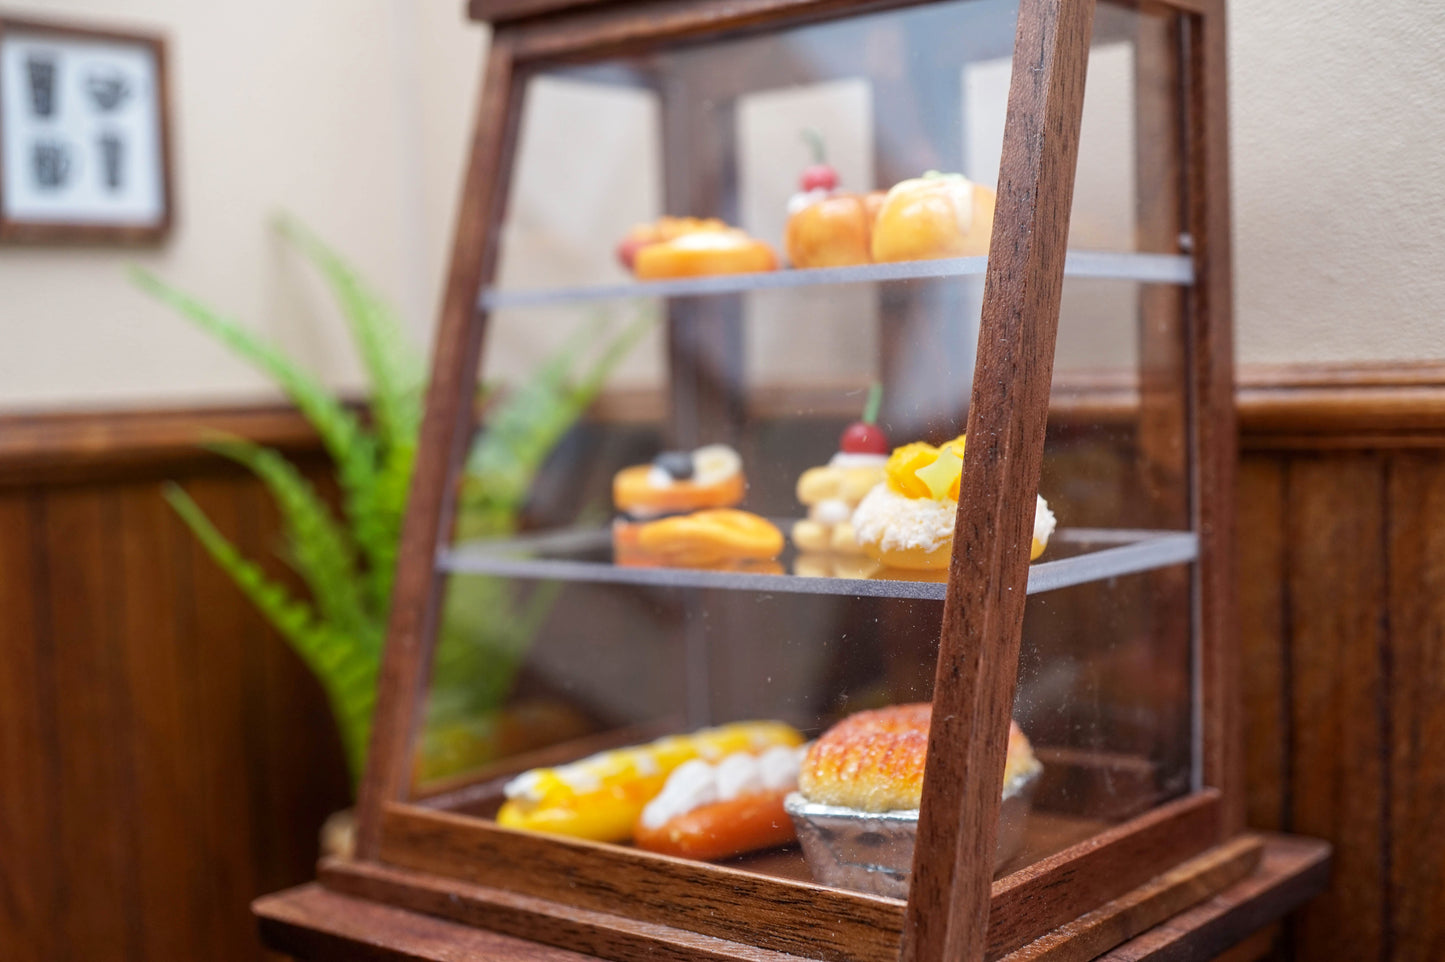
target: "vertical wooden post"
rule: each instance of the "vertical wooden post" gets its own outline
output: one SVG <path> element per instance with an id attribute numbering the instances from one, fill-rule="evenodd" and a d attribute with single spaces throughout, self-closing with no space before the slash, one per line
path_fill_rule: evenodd
<path id="1" fill-rule="evenodd" d="M 981 962 L 985 950 L 998 817 L 1022 626 L 1036 493 L 1041 466 L 1094 5 L 1093 0 L 1021 0 L 991 250 L 988 267 L 952 566 L 944 612 L 928 757 L 911 890 L 902 940 L 903 962 Z"/>
<path id="2" fill-rule="evenodd" d="M 488 54 L 453 247 L 409 503 L 401 541 L 386 648 L 379 681 L 367 773 L 359 793 L 357 855 L 374 859 L 378 850 L 383 805 L 404 797 L 410 785 L 412 754 L 445 585 L 436 568 L 436 552 L 450 531 L 455 499 L 454 482 L 467 451 L 473 426 L 473 404 L 486 319 L 477 306 L 480 292 L 495 274 L 500 226 L 520 118 L 521 94 L 508 35 L 499 29 Z"/>
<path id="3" fill-rule="evenodd" d="M 1196 524 L 1201 541 L 1200 565 L 1201 657 L 1199 668 L 1203 784 L 1221 789 L 1225 837 L 1244 828 L 1238 626 L 1235 589 L 1234 529 L 1237 441 L 1233 375 L 1232 261 L 1230 233 L 1226 38 L 1224 4 L 1218 1 L 1188 21 L 1188 217 L 1193 240 L 1196 278 L 1193 293 L 1193 356 L 1194 420 L 1198 450 Z"/>

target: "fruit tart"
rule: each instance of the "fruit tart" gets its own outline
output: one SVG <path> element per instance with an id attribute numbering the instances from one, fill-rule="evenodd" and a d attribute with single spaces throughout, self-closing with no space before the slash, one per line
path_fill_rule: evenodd
<path id="1" fill-rule="evenodd" d="M 946 569 L 950 562 L 966 440 L 963 435 L 938 447 L 919 441 L 895 449 L 885 465 L 886 480 L 873 488 L 863 499 L 853 514 L 853 528 L 868 555 L 890 568 L 922 570 Z M 1044 551 L 1057 522 L 1042 495 L 1037 497 L 1030 559 L 1037 559 Z"/>

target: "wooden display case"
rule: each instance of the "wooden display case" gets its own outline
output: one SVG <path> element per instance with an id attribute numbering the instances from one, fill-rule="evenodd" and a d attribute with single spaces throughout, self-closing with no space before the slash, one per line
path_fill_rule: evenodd
<path id="1" fill-rule="evenodd" d="M 835 0 L 472 0 L 472 15 L 493 25 L 397 582 L 354 860 L 323 863 L 325 887 L 607 958 L 811 958 L 865 962 L 999 958 L 1061 931 L 1040 958 L 1090 958 L 1249 875 L 1263 844 L 1243 831 L 1232 574 L 1234 439 L 1223 3 L 1216 0 L 859 2 Z M 758 511 L 777 516 L 816 436 L 830 443 L 869 379 L 887 390 L 884 420 L 897 441 L 967 434 L 950 567 L 934 576 L 883 577 L 621 566 L 608 553 L 607 528 L 563 516 L 560 531 L 478 546 L 454 530 L 486 343 L 598 304 L 661 304 L 660 378 L 604 396 L 617 418 L 591 430 L 618 434 L 617 421 L 650 424 L 644 446 L 730 441 L 745 453 Z M 631 847 L 503 828 L 493 821 L 504 776 L 658 733 L 777 711 L 812 735 L 845 712 L 850 700 L 932 700 L 927 768 L 907 900 L 819 885 L 793 850 L 714 864 L 652 854 Z M 585 125 L 617 98 L 644 109 L 654 156 L 652 213 L 717 217 L 764 235 L 778 124 L 809 110 L 807 95 L 869 105 L 834 129 L 864 129 L 854 169 L 884 188 L 934 165 L 998 184 L 989 255 L 637 282 L 607 273 L 615 223 L 582 214 L 553 233 L 588 250 L 528 241 L 529 217 L 516 215 L 532 157 L 562 154 L 589 165 L 603 152 Z M 418 775 L 431 667 L 448 592 L 476 577 L 557 588 L 563 600 L 546 624 L 547 690 L 589 719 L 586 736 L 421 785 Z M 1025 721 L 1046 773 L 1019 851 L 994 871 L 1010 718 Z M 831 360 L 805 376 L 785 318 L 831 319 L 853 311 L 853 334 L 796 335 L 807 344 L 868 342 L 867 364 Z M 1041 477 L 1062 518 L 1053 554 L 1029 563 Z M 1106 132 L 1093 156 L 1083 231 L 1074 187 L 1086 120 Z M 578 170 L 548 185 L 574 211 L 597 209 Z M 591 89 L 614 92 L 546 118 L 546 90 L 555 102 Z M 602 200 L 628 196 L 626 172 L 599 179 Z M 1124 96 L 1086 110 L 1085 79 L 1101 86 Z M 1104 294 L 1078 298 L 1060 315 L 1071 284 L 1101 283 Z M 586 478 L 571 478 L 561 502 L 583 503 Z M 749 341 L 783 346 L 761 362 Z M 1002 138 L 996 161 L 985 144 L 992 129 Z M 1070 241 L 1107 237 L 1103 251 Z"/>

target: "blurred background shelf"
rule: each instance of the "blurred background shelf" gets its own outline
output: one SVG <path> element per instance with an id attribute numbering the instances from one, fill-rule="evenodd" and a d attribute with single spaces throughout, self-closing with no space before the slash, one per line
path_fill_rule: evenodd
<path id="1" fill-rule="evenodd" d="M 788 288 L 975 276 L 985 275 L 988 258 L 983 256 L 831 268 L 787 269 L 763 273 L 723 275 L 660 281 L 523 290 L 488 289 L 483 292 L 479 306 L 485 310 L 562 305 L 572 303 L 633 298 L 706 296 Z M 1067 277 L 1137 281 L 1141 283 L 1190 284 L 1194 281 L 1193 259 L 1186 255 L 1093 251 L 1071 251 L 1067 256 L 1065 272 Z"/>

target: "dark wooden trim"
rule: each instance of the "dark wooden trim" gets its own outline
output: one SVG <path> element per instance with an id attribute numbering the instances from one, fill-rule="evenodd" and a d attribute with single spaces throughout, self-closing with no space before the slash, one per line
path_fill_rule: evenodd
<path id="1" fill-rule="evenodd" d="M 998 881 L 991 886 L 984 958 L 996 959 L 1123 894 L 1160 873 L 1208 849 L 1219 839 L 1220 799 L 1217 792 L 1208 790 L 1159 807 L 1137 818 L 1121 824 Z"/>
<path id="2" fill-rule="evenodd" d="M 286 403 L 265 402 L 214 406 L 0 413 L 0 486 L 94 480 L 122 473 L 159 475 L 211 461 L 213 457 L 196 446 L 210 435 L 235 435 L 296 455 L 322 455 L 319 438 L 301 414 Z M 1245 450 L 1316 450 L 1445 447 L 1445 362 L 1353 362 L 1336 364 L 1250 365 L 1239 368 L 1236 407 L 1240 445 Z M 1141 402 L 1137 382 L 1104 372 L 1093 375 L 1071 372 L 1054 380 L 1050 416 L 1062 422 L 1127 422 L 1138 417 Z M 861 383 L 800 389 L 761 389 L 749 393 L 749 419 L 794 416 L 801 408 L 820 418 L 849 419 L 857 413 L 846 392 L 864 387 Z M 662 422 L 663 412 L 658 391 L 624 390 L 604 393 L 588 414 L 600 422 Z"/>
<path id="3" fill-rule="evenodd" d="M 280 404 L 257 404 L 245 406 L 14 414 L 0 415 L 0 488 L 14 485 L 91 481 L 123 475 L 157 476 L 219 460 L 198 446 L 209 437 L 226 435 L 242 437 L 293 455 L 321 454 L 319 439 L 307 421 L 292 407 Z"/>
<path id="4" fill-rule="evenodd" d="M 1180 962 L 1187 959 L 1211 959 L 1304 904 L 1325 889 L 1330 876 L 1331 846 L 1319 840 L 1294 836 L 1265 835 L 1265 846 L 1258 870 L 1238 884 L 1103 955 L 1095 962 Z"/>
<path id="5" fill-rule="evenodd" d="M 433 565 L 437 548 L 450 531 L 455 479 L 465 456 L 475 417 L 470 401 L 480 368 L 486 318 L 477 309 L 478 294 L 495 272 L 498 242 L 520 119 L 522 91 L 508 33 L 500 30 L 494 37 L 483 74 L 468 170 L 463 190 L 411 491 L 399 552 L 393 602 L 379 684 L 367 771 L 359 792 L 357 850 L 359 857 L 374 857 L 379 850 L 384 806 L 405 796 L 411 782 L 412 747 L 420 717 L 423 687 L 429 674 L 442 579 Z"/>
<path id="6" fill-rule="evenodd" d="M 728 941 L 743 941 L 769 950 L 843 962 L 890 962 L 896 955 L 904 908 L 901 901 L 839 890 L 807 882 L 771 878 L 754 873 L 610 845 L 504 829 L 489 821 L 411 806 L 393 805 L 386 809 L 379 860 L 388 865 L 508 891 L 571 909 L 610 914 L 623 904 L 628 918 L 665 927 L 683 926 L 704 935 Z"/>
<path id="7" fill-rule="evenodd" d="M 468 16 L 475 20 L 493 23 L 500 23 L 545 15 L 572 11 L 585 7 L 595 7 L 604 4 L 616 4 L 619 0 L 469 0 L 467 7 Z"/>
<path id="8" fill-rule="evenodd" d="M 901 958 L 905 962 L 983 959 L 990 932 L 990 878 L 980 867 L 989 864 L 995 847 L 1006 747 L 1016 684 L 1035 497 L 1041 470 L 1094 5 L 1091 1 L 1023 0 L 1020 6 L 993 227 L 967 432 L 972 440 L 964 466 L 947 595 L 943 614 L 925 780 Z"/>
<path id="9" fill-rule="evenodd" d="M 165 37 L 157 33 L 76 23 L 68 20 L 38 20 L 0 15 L 0 40 L 7 31 L 48 34 L 63 38 L 142 44 L 151 47 L 155 53 L 163 208 L 160 220 L 150 225 L 114 225 L 55 222 L 11 221 L 4 217 L 3 185 L 0 185 L 0 244 L 40 245 L 47 244 L 74 245 L 153 245 L 161 242 L 169 235 L 176 220 L 176 201 L 172 120 L 173 98 Z"/>
<path id="10" fill-rule="evenodd" d="M 1198 575 L 1199 660 L 1197 690 L 1203 784 L 1221 789 L 1224 806 L 1223 830 L 1226 837 L 1244 829 L 1244 801 L 1238 618 L 1236 594 L 1235 508 L 1238 441 L 1234 399 L 1233 291 L 1230 207 L 1226 29 L 1222 4 L 1216 10 L 1187 20 L 1184 40 L 1187 224 L 1193 239 L 1196 282 L 1190 290 L 1192 332 L 1190 361 L 1195 461 L 1195 529 L 1201 539 Z"/>
<path id="11" fill-rule="evenodd" d="M 341 962 L 582 962 L 587 959 L 626 957 L 637 944 L 633 933 L 593 929 L 587 956 L 484 928 L 498 915 L 474 915 L 473 887 L 437 884 L 426 886 L 418 876 L 377 866 L 328 862 L 321 867 L 327 886 L 310 884 L 259 899 L 252 905 L 267 945 L 306 962 Z M 1289 912 L 1325 887 L 1330 849 L 1323 841 L 1267 834 L 1257 868 L 1240 881 L 1099 957 L 1099 962 L 1179 962 L 1208 959 Z M 791 962 L 797 957 L 695 937 L 693 941 L 675 943 L 667 956 L 688 962 L 742 959 L 751 962 Z M 1159 889 L 1153 882 L 1102 910 L 1106 914 L 1080 920 L 1080 925 L 1101 924 L 1111 908 L 1124 915 L 1147 903 Z M 590 918 L 558 921 L 554 932 L 581 937 L 570 929 Z M 339 891 L 335 879 L 344 874 L 353 892 Z M 1196 862 L 1218 866 L 1214 852 Z M 1218 857 L 1230 865 L 1229 850 L 1221 850 Z M 488 911 L 497 911 L 497 902 L 487 899 Z M 1017 955 L 1009 962 L 1023 962 L 1029 956 Z"/>
<path id="12" fill-rule="evenodd" d="M 455 879 L 475 888 L 470 915 L 504 931 L 572 948 L 589 948 L 595 934 L 578 941 L 549 926 L 570 921 L 590 932 L 598 923 L 609 932 L 628 930 L 642 944 L 656 928 L 674 942 L 683 928 L 725 942 L 747 942 L 767 950 L 835 960 L 893 960 L 901 937 L 904 903 L 756 873 L 669 858 L 624 847 L 511 831 L 484 820 L 418 806 L 393 805 L 387 808 L 379 860 L 444 890 L 456 890 Z M 999 957 L 1208 849 L 1219 836 L 1219 795 L 1210 790 L 1163 805 L 992 883 L 990 889 L 987 958 Z M 334 865 L 326 878 L 357 875 L 349 863 Z M 613 915 L 619 903 L 642 928 Z M 362 895 L 353 881 L 339 881 L 341 891 Z M 598 916 L 584 924 L 578 913 Z"/>
<path id="13" fill-rule="evenodd" d="M 1264 845 L 1261 836 L 1245 834 L 1237 837 L 1146 882 L 1095 910 L 1065 924 L 1004 957 L 1003 962 L 1087 962 L 1131 937 L 1162 922 L 1242 880 L 1258 866 Z"/>

